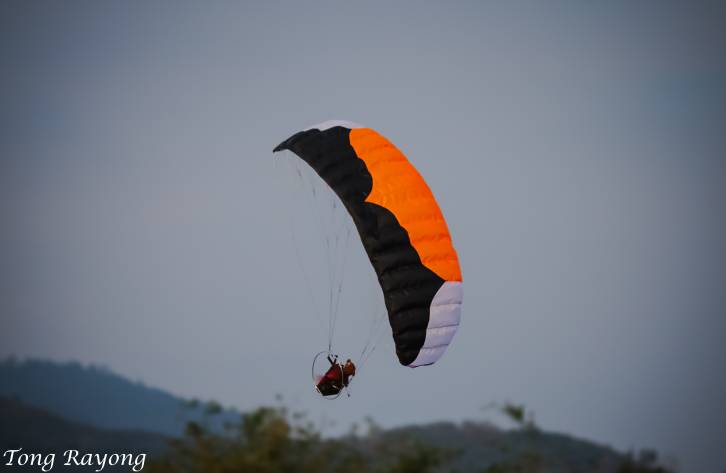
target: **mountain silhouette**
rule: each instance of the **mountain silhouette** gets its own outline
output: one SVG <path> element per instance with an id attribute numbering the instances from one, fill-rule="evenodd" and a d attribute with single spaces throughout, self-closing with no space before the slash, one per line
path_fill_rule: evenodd
<path id="1" fill-rule="evenodd" d="M 103 368 L 72 363 L 9 359 L 0 363 L 0 446 L 3 450 L 21 447 L 27 452 L 61 453 L 70 448 L 93 453 L 139 452 L 160 460 L 150 471 L 164 471 L 165 461 L 174 461 L 181 444 L 186 459 L 194 446 L 202 446 L 202 458 L 206 458 L 206 448 L 213 445 L 220 457 L 214 461 L 235 460 L 239 452 L 251 447 L 232 435 L 236 424 L 241 433 L 250 433 L 250 422 L 265 417 L 273 408 L 262 407 L 243 415 L 233 410 L 223 409 L 216 403 L 191 402 L 161 390 L 130 381 Z M 487 422 L 443 422 L 381 430 L 372 422 L 364 435 L 352 434 L 337 438 L 324 438 L 314 431 L 305 448 L 319 449 L 350 447 L 378 470 L 387 471 L 386 459 L 395 458 L 417 461 L 410 452 L 440 451 L 450 455 L 446 471 L 469 473 L 516 471 L 584 472 L 666 472 L 657 463 L 657 454 L 652 451 L 644 451 L 639 458 L 589 441 L 562 434 L 547 432 L 520 416 L 519 428 L 503 429 Z M 287 422 L 282 408 L 279 420 L 268 425 L 276 427 L 271 438 L 282 436 L 291 446 L 300 440 L 288 433 L 296 430 Z M 38 471 L 38 466 L 29 469 L 15 468 L 16 471 Z"/>
<path id="2" fill-rule="evenodd" d="M 19 361 L 11 358 L 0 362 L 0 396 L 17 398 L 30 405 L 44 409 L 59 416 L 96 427 L 112 429 L 139 429 L 174 436 L 181 435 L 187 422 L 202 420 L 210 409 L 216 411 L 220 409 L 215 403 L 203 403 L 182 399 L 160 389 L 149 387 L 140 382 L 133 382 L 104 368 L 96 366 L 84 366 L 77 362 L 59 363 L 48 361 L 31 360 Z M 221 428 L 223 422 L 237 419 L 240 414 L 233 410 L 222 410 L 221 415 L 214 416 L 217 427 Z"/>
<path id="3" fill-rule="evenodd" d="M 65 419 L 41 409 L 29 406 L 16 399 L 0 397 L 0 444 L 3 452 L 12 449 L 21 449 L 27 453 L 55 453 L 57 457 L 56 464 L 62 463 L 61 454 L 68 449 L 75 449 L 82 453 L 89 452 L 103 454 L 121 453 L 142 454 L 152 457 L 160 455 L 167 450 L 168 440 L 164 435 L 137 430 L 115 430 L 95 428 Z M 38 466 L 24 465 L 26 466 L 13 465 L 13 471 L 40 471 Z M 106 467 L 106 471 L 129 471 L 128 466 Z M 82 467 L 74 466 L 74 471 L 94 471 L 95 467 Z M 9 460 L 7 455 L 2 464 Z"/>

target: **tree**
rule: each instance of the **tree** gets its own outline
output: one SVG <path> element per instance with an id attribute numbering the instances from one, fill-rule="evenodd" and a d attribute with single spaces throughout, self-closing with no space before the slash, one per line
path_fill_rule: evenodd
<path id="1" fill-rule="evenodd" d="M 147 471 L 154 473 L 186 472 L 239 473 L 357 473 L 375 471 L 382 473 L 433 473 L 449 459 L 441 449 L 416 443 L 407 448 L 393 452 L 381 446 L 374 446 L 374 455 L 360 448 L 350 439 L 323 439 L 318 429 L 299 412 L 290 415 L 285 407 L 263 407 L 241 416 L 240 421 L 228 425 L 225 433 L 213 433 L 204 423 L 188 422 L 184 438 L 171 441 L 170 452 L 163 458 L 150 462 Z M 209 409 L 206 415 L 215 416 L 221 410 Z"/>

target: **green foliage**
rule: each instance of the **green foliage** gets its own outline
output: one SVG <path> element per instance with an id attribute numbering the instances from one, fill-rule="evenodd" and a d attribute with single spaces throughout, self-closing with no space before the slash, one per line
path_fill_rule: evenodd
<path id="1" fill-rule="evenodd" d="M 489 473 L 526 473 L 571 471 L 625 473 L 668 473 L 665 468 L 658 466 L 657 454 L 651 450 L 642 451 L 636 458 L 633 454 L 621 455 L 595 449 L 589 455 L 586 445 L 566 437 L 543 433 L 534 426 L 531 413 L 522 406 L 507 404 L 499 408 L 521 427 L 506 434 L 506 443 L 495 451 L 490 449 L 504 439 L 500 434 L 495 435 L 493 445 L 482 442 L 492 430 L 477 426 L 459 427 L 441 424 L 439 434 L 431 427 L 422 430 L 416 428 L 384 430 L 371 419 L 366 419 L 367 432 L 359 437 L 354 428 L 348 436 L 336 439 L 323 439 L 318 428 L 301 412 L 290 412 L 281 404 L 276 407 L 262 407 L 240 416 L 238 423 L 228 423 L 226 432 L 222 433 L 207 427 L 214 422 L 189 422 L 183 439 L 172 440 L 171 451 L 164 457 L 151 462 L 145 470 L 152 473 L 208 473 L 445 473 L 455 464 L 458 471 Z M 492 461 L 485 463 L 460 462 L 473 449 L 489 449 Z M 219 409 L 206 409 L 209 418 L 219 415 Z M 571 457 L 573 448 L 583 456 L 578 461 Z M 475 442 L 469 445 L 460 442 L 469 435 Z"/>
<path id="2" fill-rule="evenodd" d="M 280 395 L 275 397 L 275 407 L 265 407 L 243 415 L 212 402 L 193 400 L 186 401 L 159 390 L 132 383 L 101 368 L 39 361 L 20 361 L 10 358 L 0 364 L 0 445 L 22 445 L 26 451 L 55 452 L 80 446 L 89 451 L 102 453 L 123 451 L 148 453 L 146 472 L 213 472 L 360 473 L 444 473 L 453 469 L 459 473 L 545 472 L 552 473 L 592 472 L 605 473 L 663 473 L 676 468 L 664 466 L 652 449 L 624 455 L 611 448 L 566 435 L 540 430 L 534 421 L 534 413 L 521 404 L 491 402 L 484 407 L 504 416 L 516 428 L 503 430 L 489 423 L 475 422 L 453 423 L 449 422 L 385 429 L 369 417 L 338 440 L 323 438 L 319 430 L 302 412 L 288 412 Z M 53 379 L 65 379 L 64 383 L 54 384 Z M 120 425 L 136 430 L 119 429 Z"/>
<path id="3" fill-rule="evenodd" d="M 523 405 L 517 405 L 510 403 L 506 403 L 502 408 L 502 412 L 518 424 L 523 423 L 525 418 L 525 409 Z"/>
<path id="4" fill-rule="evenodd" d="M 220 414 L 223 410 L 222 406 L 218 403 L 215 401 L 210 401 L 205 405 L 204 410 L 204 414 L 207 415 L 213 415 Z"/>
<path id="5" fill-rule="evenodd" d="M 83 445 L 85 449 L 99 453 L 124 451 L 149 453 L 145 472 L 200 472 L 323 473 L 443 473 L 454 470 L 459 473 L 511 473 L 524 472 L 573 473 L 577 472 L 620 473 L 665 473 L 670 470 L 662 465 L 655 451 L 649 450 L 625 454 L 564 435 L 539 431 L 535 433 L 522 429 L 502 431 L 488 423 L 441 423 L 384 430 L 369 418 L 359 434 L 353 429 L 348 435 L 334 439 L 323 438 L 318 428 L 302 412 L 289 412 L 283 407 L 263 407 L 229 421 L 224 431 L 217 429 L 215 419 L 227 414 L 214 414 L 211 408 L 206 418 L 187 423 L 184 435 L 168 444 L 169 437 L 137 431 L 118 431 L 97 429 L 72 422 L 14 400 L 0 398 L 0 445 L 21 445 L 29 451 L 54 452 Z"/>
<path id="6" fill-rule="evenodd" d="M 386 470 L 389 473 L 432 473 L 436 472 L 438 467 L 443 464 L 449 459 L 449 455 L 440 449 L 428 447 L 417 443 L 409 451 L 405 451 L 400 454 L 391 467 Z"/>
<path id="7" fill-rule="evenodd" d="M 449 458 L 439 449 L 417 444 L 403 450 L 394 452 L 387 450 L 385 445 L 374 446 L 374 452 L 364 452 L 355 446 L 355 439 L 339 440 L 324 440 L 313 424 L 306 421 L 305 415 L 299 412 L 290 414 L 282 407 L 263 407 L 241 416 L 239 423 L 228 424 L 227 433 L 221 434 L 206 429 L 205 423 L 189 422 L 183 439 L 171 441 L 171 451 L 165 457 L 151 462 L 145 470 L 152 473 L 186 472 L 223 473 L 358 473 L 374 471 L 378 473 L 434 473 Z M 208 411 L 209 415 L 214 415 L 214 411 Z"/>
<path id="8" fill-rule="evenodd" d="M 522 454 L 518 457 L 512 460 L 493 464 L 484 470 L 483 473 L 534 473 L 544 469 L 543 460 L 540 454 L 533 452 L 527 452 Z"/>
<path id="9" fill-rule="evenodd" d="M 669 470 L 659 464 L 657 452 L 649 449 L 645 449 L 640 451 L 637 457 L 631 452 L 625 455 L 624 461 L 620 465 L 616 472 L 617 473 L 669 473 Z"/>
<path id="10" fill-rule="evenodd" d="M 528 409 L 522 404 L 516 404 L 509 402 L 502 404 L 496 402 L 492 402 L 485 406 L 484 406 L 483 410 L 494 408 L 515 424 L 522 430 L 530 432 L 537 432 L 539 429 L 534 419 L 534 412 Z"/>

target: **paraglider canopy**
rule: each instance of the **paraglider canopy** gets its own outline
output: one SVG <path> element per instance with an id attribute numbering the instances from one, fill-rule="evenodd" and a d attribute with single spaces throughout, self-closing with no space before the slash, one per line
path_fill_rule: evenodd
<path id="1" fill-rule="evenodd" d="M 457 254 L 453 246 L 447 224 L 428 185 L 409 161 L 390 141 L 374 130 L 348 121 L 329 121 L 296 133 L 275 147 L 274 151 L 290 150 L 307 163 L 337 195 L 352 218 L 382 290 L 398 358 L 402 365 L 413 367 L 433 364 L 441 357 L 452 340 L 460 321 L 462 297 L 462 277 Z"/>

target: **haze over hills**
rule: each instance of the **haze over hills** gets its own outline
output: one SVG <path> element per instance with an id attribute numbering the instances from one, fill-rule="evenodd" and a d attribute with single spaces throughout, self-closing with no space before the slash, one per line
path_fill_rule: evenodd
<path id="1" fill-rule="evenodd" d="M 234 451 L 233 430 L 225 430 L 222 424 L 242 426 L 266 410 L 262 409 L 246 415 L 223 409 L 214 403 L 191 403 L 166 392 L 130 381 L 105 369 L 73 363 L 7 360 L 0 363 L 0 448 L 4 451 L 21 445 L 27 451 L 60 452 L 70 447 L 96 452 L 134 451 L 147 453 L 150 458 L 169 455 L 170 440 L 201 429 Z M 452 454 L 443 471 L 474 473 L 485 471 L 521 471 L 516 468 L 527 468 L 531 471 L 566 472 L 667 471 L 663 470 L 620 470 L 629 457 L 606 446 L 560 434 L 546 432 L 523 421 L 518 429 L 505 430 L 488 423 L 470 422 L 459 424 L 446 422 L 384 430 L 371 423 L 367 432 L 361 435 L 350 434 L 339 439 L 316 440 L 322 450 L 338 442 L 354 449 L 374 464 L 381 453 L 381 445 L 386 446 L 383 458 L 408 453 L 412 445 L 430 446 Z M 184 429 L 188 421 L 194 421 L 198 427 Z"/>
<path id="2" fill-rule="evenodd" d="M 54 414 L 95 427 L 114 429 L 140 429 L 172 436 L 181 435 L 188 420 L 201 420 L 206 409 L 218 410 L 216 403 L 200 403 L 183 399 L 162 390 L 131 381 L 104 368 L 95 366 L 84 366 L 76 362 L 63 363 L 35 360 L 18 361 L 9 359 L 0 363 L 0 396 L 15 397 L 30 405 L 42 408 Z M 233 410 L 225 410 L 218 421 L 221 428 L 221 422 L 238 419 L 239 413 Z"/>

